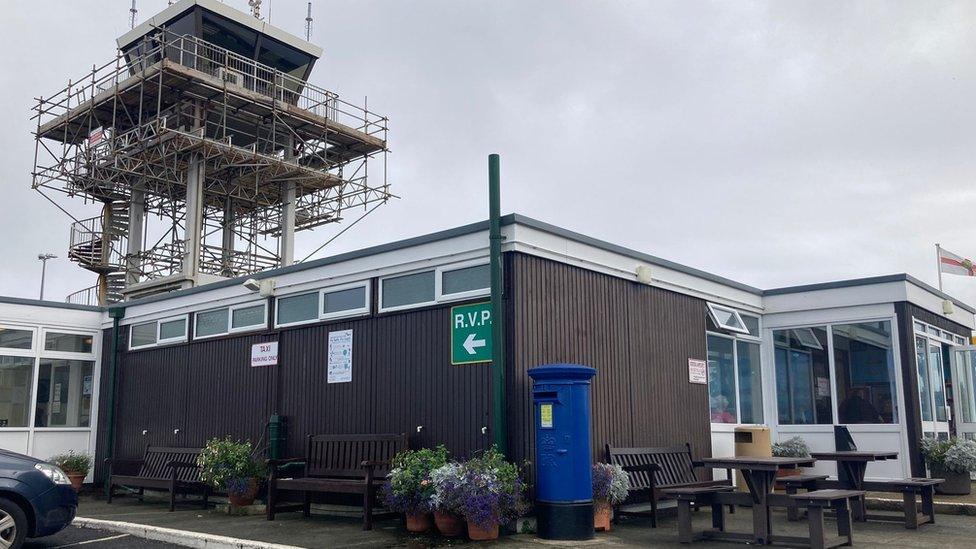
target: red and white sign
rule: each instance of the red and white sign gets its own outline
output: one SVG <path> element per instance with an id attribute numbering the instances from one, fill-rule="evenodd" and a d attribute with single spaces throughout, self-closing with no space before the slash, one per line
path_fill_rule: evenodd
<path id="1" fill-rule="evenodd" d="M 88 145 L 92 146 L 96 145 L 103 140 L 105 136 L 105 132 L 103 127 L 99 126 L 90 132 L 88 139 Z"/>
<path id="2" fill-rule="evenodd" d="M 689 383 L 700 384 L 708 384 L 707 375 L 707 363 L 705 360 L 695 359 L 688 359 Z"/>
<path id="3" fill-rule="evenodd" d="M 256 367 L 273 366 L 278 364 L 278 342 L 267 342 L 252 345 L 251 354 L 251 367 Z"/>

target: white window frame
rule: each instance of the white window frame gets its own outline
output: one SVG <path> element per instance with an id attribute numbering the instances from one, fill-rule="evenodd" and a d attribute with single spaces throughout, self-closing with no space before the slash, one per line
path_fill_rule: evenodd
<path id="1" fill-rule="evenodd" d="M 93 360 L 96 354 L 95 346 L 97 341 L 96 335 L 92 332 L 81 330 L 42 327 L 38 339 L 39 346 L 38 351 L 38 356 L 45 358 L 62 358 L 84 360 Z M 92 350 L 89 352 L 79 352 L 48 350 L 45 348 L 46 342 L 46 337 L 48 333 L 52 333 L 90 337 L 92 338 Z"/>
<path id="2" fill-rule="evenodd" d="M 310 294 L 315 294 L 317 297 L 317 313 L 321 316 L 321 297 L 320 290 L 311 289 L 306 291 L 301 291 L 286 295 L 277 296 L 275 300 L 275 327 L 277 328 L 294 326 L 313 323 L 320 321 L 318 315 L 309 319 L 286 323 L 279 323 L 280 305 L 280 300 Z"/>
<path id="3" fill-rule="evenodd" d="M 796 328 L 791 330 L 796 336 L 801 345 L 809 349 L 824 350 L 824 348 L 813 332 L 813 328 L 818 326 L 810 326 L 808 327 Z M 832 330 L 827 330 L 829 340 L 832 336 Z M 806 339 L 799 334 L 807 334 Z"/>
<path id="4" fill-rule="evenodd" d="M 455 293 L 447 294 L 443 293 L 443 279 L 444 273 L 468 268 L 486 265 L 490 265 L 489 261 L 485 259 L 478 259 L 469 261 L 456 263 L 437 267 L 435 276 L 436 280 L 436 292 L 435 299 L 439 302 L 459 301 L 481 296 L 490 295 L 490 277 L 488 287 L 484 288 Z"/>
<path id="5" fill-rule="evenodd" d="M 193 332 L 193 340 L 205 340 L 226 335 L 230 332 L 226 331 L 207 335 L 198 335 L 198 323 L 199 315 L 222 310 L 226 310 L 227 325 L 229 330 L 230 326 L 230 315 L 228 306 L 218 307 L 199 311 L 194 313 Z"/>
<path id="6" fill-rule="evenodd" d="M 331 320 L 369 315 L 371 307 L 371 285 L 369 280 L 324 288 L 319 291 L 319 299 L 318 310 L 319 320 Z M 325 295 L 328 294 L 357 288 L 364 288 L 364 307 L 339 311 L 328 313 L 324 312 Z"/>
<path id="7" fill-rule="evenodd" d="M 707 302 L 708 311 L 715 325 L 720 329 L 748 336 L 750 335 L 746 326 L 739 312 L 734 308 L 709 302 Z M 742 328 L 736 328 L 725 325 L 719 322 L 716 312 L 717 311 L 729 312 L 738 321 Z"/>
<path id="8" fill-rule="evenodd" d="M 387 275 L 379 279 L 378 296 L 378 312 L 383 313 L 426 307 L 438 304 L 438 297 L 441 293 L 441 282 L 439 274 L 441 267 L 428 267 L 421 269 Z M 424 273 L 433 271 L 434 285 L 433 300 L 408 304 L 389 307 L 385 307 L 383 301 L 383 288 L 386 280 Z"/>
<path id="9" fill-rule="evenodd" d="M 707 336 L 713 336 L 731 340 L 733 353 L 733 384 L 736 401 L 736 423 L 715 423 L 710 421 L 711 425 L 715 426 L 726 425 L 762 425 L 765 423 L 741 423 L 741 394 L 739 390 L 739 356 L 738 341 L 742 341 L 746 343 L 759 345 L 760 353 L 760 362 L 759 366 L 761 383 L 765 384 L 765 380 L 762 375 L 763 367 L 763 346 L 760 338 L 757 338 L 748 334 L 744 336 L 741 334 L 726 334 L 709 330 L 706 330 L 706 344 L 707 342 Z M 759 392 L 754 394 L 754 398 L 758 397 L 761 402 L 764 398 L 764 386 Z M 765 406 L 763 405 L 762 410 L 764 418 L 766 413 Z M 711 421 L 711 410 L 709 407 L 709 418 Z"/>
<path id="10" fill-rule="evenodd" d="M 268 305 L 266 301 L 253 301 L 251 302 L 239 304 L 228 307 L 228 333 L 232 334 L 260 330 L 266 328 L 268 323 Z M 233 312 L 236 310 L 252 308 L 262 305 L 263 309 L 262 323 L 235 328 L 233 326 Z"/>
<path id="11" fill-rule="evenodd" d="M 189 326 L 189 314 L 184 314 L 157 320 L 157 338 L 156 345 L 159 346 L 185 342 L 188 340 Z M 163 339 L 161 336 L 161 325 L 164 323 L 178 321 L 183 319 L 184 323 L 184 330 L 182 335 L 177 337 Z"/>
<path id="12" fill-rule="evenodd" d="M 66 328 L 48 327 L 41 327 L 38 339 L 40 344 L 35 362 L 32 393 L 31 426 L 35 432 L 83 432 L 95 429 L 97 400 L 97 390 L 99 363 L 97 359 L 97 346 L 101 342 L 96 332 Z M 46 359 L 57 360 L 72 360 L 88 362 L 92 362 L 92 409 L 90 413 L 90 425 L 86 427 L 54 426 L 39 427 L 35 426 L 37 410 L 37 397 L 41 362 Z M 45 350 L 44 345 L 48 332 L 92 337 L 92 350 L 88 353 Z"/>
<path id="13" fill-rule="evenodd" d="M 0 328 L 14 330 L 31 331 L 31 347 L 27 349 L 6 347 L 0 347 L 0 354 L 10 356 L 36 356 L 36 351 L 38 348 L 38 334 L 39 330 L 35 327 L 12 324 L 0 324 Z"/>
<path id="14" fill-rule="evenodd" d="M 151 321 L 138 322 L 130 324 L 128 332 L 129 340 L 128 348 L 130 351 L 149 348 L 157 346 L 159 343 L 158 339 L 159 331 L 159 320 L 155 320 Z M 143 345 L 133 346 L 132 344 L 133 328 L 141 325 L 155 323 L 156 327 L 155 329 L 156 337 L 156 341 L 152 343 Z"/>

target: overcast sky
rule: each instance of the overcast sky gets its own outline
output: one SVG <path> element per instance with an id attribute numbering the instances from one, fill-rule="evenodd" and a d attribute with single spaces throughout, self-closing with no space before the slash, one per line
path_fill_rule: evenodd
<path id="1" fill-rule="evenodd" d="M 391 117 L 389 176 L 397 199 L 340 237 L 326 252 L 337 253 L 481 220 L 487 216 L 486 156 L 493 151 L 502 154 L 503 212 L 516 212 L 763 288 L 900 272 L 936 284 L 934 243 L 968 257 L 976 255 L 973 215 L 976 210 L 976 2 L 796 2 L 414 1 L 314 0 L 314 42 L 326 49 L 310 80 L 356 102 L 367 94 L 370 108 Z M 67 293 L 94 284 L 95 276 L 65 260 L 69 219 L 29 187 L 34 147 L 30 111 L 35 96 L 49 95 L 114 55 L 115 38 L 128 29 L 128 0 L 36 0 L 3 3 L 0 109 L 3 259 L 0 263 L 0 295 L 37 297 L 41 251 L 61 256 L 49 263 L 47 298 L 61 300 Z M 264 13 L 276 26 L 304 35 L 304 0 L 265 0 Z M 976 279 L 947 276 L 946 291 L 976 303 Z M 300 257 L 336 233 L 335 227 L 299 234 Z M 165 7 L 166 0 L 138 0 L 140 22 Z M 71 211 L 91 216 L 78 202 L 59 197 Z M 225 0 L 246 11 L 247 0 Z"/>

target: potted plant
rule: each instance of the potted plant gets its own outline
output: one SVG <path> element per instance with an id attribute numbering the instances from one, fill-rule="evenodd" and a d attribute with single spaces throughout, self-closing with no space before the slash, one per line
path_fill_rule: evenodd
<path id="1" fill-rule="evenodd" d="M 458 537 L 464 534 L 466 525 L 463 516 L 465 470 L 462 464 L 451 462 L 431 471 L 431 478 L 434 488 L 433 506 L 435 523 L 439 532 L 446 537 Z"/>
<path id="2" fill-rule="evenodd" d="M 939 441 L 929 438 L 924 438 L 921 442 L 921 450 L 923 457 L 928 465 L 932 478 L 941 478 L 945 481 L 936 487 L 936 493 L 950 495 L 967 495 L 971 493 L 971 473 L 976 472 L 976 442 L 969 440 L 954 438 L 947 440 Z"/>
<path id="3" fill-rule="evenodd" d="M 498 539 L 500 523 L 516 520 L 525 510 L 527 505 L 524 498 L 525 485 L 518 466 L 507 461 L 493 446 L 481 456 L 464 463 L 464 486 L 462 502 L 462 513 L 466 520 L 470 539 L 477 541 Z"/>
<path id="4" fill-rule="evenodd" d="M 772 444 L 772 455 L 776 457 L 809 458 L 809 448 L 803 439 L 797 435 L 784 441 Z M 776 473 L 777 477 L 798 475 L 803 472 L 798 468 L 796 469 L 778 469 Z"/>
<path id="5" fill-rule="evenodd" d="M 383 498 L 388 508 L 405 514 L 407 530 L 413 533 L 421 533 L 430 529 L 432 523 L 430 514 L 434 508 L 435 485 L 431 480 L 431 472 L 447 464 L 448 453 L 445 447 L 441 445 L 434 449 L 407 450 L 399 453 L 393 458 L 392 467 L 383 490 Z"/>
<path id="6" fill-rule="evenodd" d="M 56 455 L 47 460 L 56 465 L 63 470 L 70 480 L 72 486 L 76 492 L 80 490 L 86 477 L 90 470 L 92 459 L 90 455 L 86 453 L 77 453 L 73 451 Z"/>
<path id="7" fill-rule="evenodd" d="M 235 441 L 229 436 L 222 439 L 216 438 L 209 440 L 196 461 L 201 468 L 200 479 L 217 490 L 226 490 L 231 504 L 235 506 L 247 506 L 252 504 L 258 491 L 260 481 L 265 477 L 266 471 L 264 465 L 254 458 L 251 441 Z"/>
<path id="8" fill-rule="evenodd" d="M 611 515 L 613 507 L 623 502 L 628 494 L 629 482 L 627 474 L 620 465 L 613 465 L 605 463 L 594 463 L 592 474 L 592 482 L 594 506 L 594 528 L 599 531 L 609 531 L 611 527 Z"/>

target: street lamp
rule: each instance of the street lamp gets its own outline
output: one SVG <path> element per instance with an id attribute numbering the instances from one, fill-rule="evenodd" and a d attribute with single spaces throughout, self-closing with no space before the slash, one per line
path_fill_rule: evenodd
<path id="1" fill-rule="evenodd" d="M 38 254 L 38 260 L 42 261 L 42 269 L 40 287 L 40 292 L 39 299 L 42 300 L 44 299 L 44 289 L 46 268 L 46 264 L 47 260 L 57 258 L 56 254 L 46 253 Z"/>

